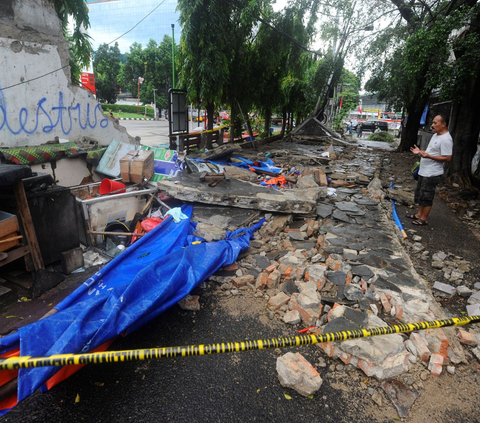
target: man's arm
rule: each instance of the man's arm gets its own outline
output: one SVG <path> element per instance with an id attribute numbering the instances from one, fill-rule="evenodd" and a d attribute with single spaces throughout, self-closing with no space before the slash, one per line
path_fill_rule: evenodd
<path id="1" fill-rule="evenodd" d="M 419 155 L 424 158 L 428 158 L 435 161 L 442 162 L 450 162 L 452 156 L 450 155 L 433 156 L 429 154 L 424 151 L 421 151 L 420 150 Z"/>
<path id="2" fill-rule="evenodd" d="M 413 154 L 421 156 L 423 158 L 427 158 L 440 162 L 450 162 L 452 156 L 450 155 L 433 156 L 428 153 L 424 150 L 420 150 L 418 146 L 414 145 L 415 146 L 410 149 Z"/>

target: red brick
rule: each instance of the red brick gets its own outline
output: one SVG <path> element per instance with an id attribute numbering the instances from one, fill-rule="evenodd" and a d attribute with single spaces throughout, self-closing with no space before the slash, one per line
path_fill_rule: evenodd
<path id="1" fill-rule="evenodd" d="M 458 332 L 458 336 L 460 340 L 460 342 L 466 345 L 476 346 L 479 342 L 475 335 L 463 329 L 459 329 Z"/>
<path id="2" fill-rule="evenodd" d="M 431 356 L 428 366 L 428 370 L 430 370 L 431 374 L 435 376 L 439 376 L 442 372 L 442 367 L 444 362 L 444 358 L 441 354 L 433 353 Z"/>
<path id="3" fill-rule="evenodd" d="M 382 304 L 382 305 L 387 313 L 390 313 L 391 309 L 391 306 L 385 294 L 384 293 L 380 293 L 380 297 Z"/>
<path id="4" fill-rule="evenodd" d="M 269 266 L 265 269 L 265 272 L 270 273 L 274 271 L 278 266 L 279 268 L 279 263 L 277 262 L 275 262 Z"/>
<path id="5" fill-rule="evenodd" d="M 269 288 L 274 288 L 278 287 L 280 280 L 281 276 L 279 271 L 278 270 L 274 270 L 273 272 L 269 274 L 267 284 Z"/>
<path id="6" fill-rule="evenodd" d="M 239 267 L 238 267 L 237 263 L 233 263 L 233 264 L 226 266 L 223 268 L 225 271 L 231 271 L 238 270 Z"/>
<path id="7" fill-rule="evenodd" d="M 286 250 L 290 250 L 294 251 L 296 249 L 294 249 L 292 244 L 290 240 L 285 238 L 283 239 L 282 240 L 282 248 Z"/>
<path id="8" fill-rule="evenodd" d="M 292 294 L 292 296 L 289 305 L 290 310 L 297 310 L 299 313 L 303 323 L 307 326 L 313 326 L 316 322 L 316 320 L 320 317 L 323 306 L 321 305 L 314 309 L 305 309 L 300 306 L 297 301 L 298 294 Z"/>
<path id="9" fill-rule="evenodd" d="M 417 350 L 418 355 L 421 360 L 426 363 L 427 363 L 431 353 L 427 345 L 423 339 L 418 333 L 412 332 L 410 336 L 410 339 L 414 344 Z"/>
<path id="10" fill-rule="evenodd" d="M 360 369 L 369 377 L 373 375 L 374 374 L 374 370 L 376 366 L 367 360 L 363 359 L 359 359 L 357 364 Z"/>
<path id="11" fill-rule="evenodd" d="M 335 355 L 335 351 L 336 347 L 335 345 L 329 342 L 325 342 L 320 344 L 321 347 L 327 356 L 331 358 Z"/>
<path id="12" fill-rule="evenodd" d="M 367 284 L 362 278 L 361 281 L 361 285 L 363 293 L 365 294 L 367 289 L 368 289 L 368 285 Z"/>
<path id="13" fill-rule="evenodd" d="M 351 283 L 353 277 L 351 272 L 350 271 L 347 275 L 345 283 L 346 286 L 351 284 Z"/>
<path id="14" fill-rule="evenodd" d="M 268 274 L 263 272 L 257 276 L 256 284 L 255 282 L 255 288 L 260 290 L 264 290 L 267 285 L 268 281 Z"/>

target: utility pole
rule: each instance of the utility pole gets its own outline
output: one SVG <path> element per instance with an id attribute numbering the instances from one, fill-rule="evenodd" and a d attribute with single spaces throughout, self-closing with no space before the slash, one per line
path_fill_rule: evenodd
<path id="1" fill-rule="evenodd" d="M 157 89 L 153 89 L 154 101 L 154 116 L 156 121 L 158 118 L 157 114 L 156 101 L 156 96 L 155 96 Z"/>
<path id="2" fill-rule="evenodd" d="M 175 89 L 175 46 L 174 33 L 174 29 L 175 25 L 173 24 L 171 24 L 172 32 L 172 70 L 173 76 L 172 80 L 173 84 L 172 83 L 172 88 Z"/>

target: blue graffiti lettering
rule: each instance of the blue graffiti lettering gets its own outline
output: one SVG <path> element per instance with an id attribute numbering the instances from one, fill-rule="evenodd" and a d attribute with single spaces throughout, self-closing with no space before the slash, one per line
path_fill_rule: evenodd
<path id="1" fill-rule="evenodd" d="M 58 94 L 58 102 L 48 110 L 46 105 L 47 99 L 45 97 L 39 100 L 34 110 L 30 112 L 30 115 L 34 114 L 34 118 L 29 120 L 29 111 L 26 107 L 22 107 L 18 113 L 18 128 L 13 127 L 11 123 L 8 119 L 8 110 L 5 96 L 0 86 L 0 131 L 5 129 L 15 136 L 23 133 L 31 135 L 40 129 L 45 133 L 50 133 L 59 126 L 64 135 L 67 135 L 73 130 L 75 120 L 82 131 L 88 128 L 95 129 L 99 123 L 101 128 L 105 128 L 109 125 L 109 121 L 103 114 L 100 104 L 97 104 L 93 110 L 93 116 L 91 116 L 90 107 L 90 103 L 87 103 L 85 113 L 82 120 L 82 107 L 79 102 L 74 106 L 64 107 L 64 94 L 60 91 Z M 45 124 L 40 123 L 40 115 L 44 115 L 49 122 Z M 72 119 L 72 111 L 78 111 L 78 119 Z M 99 120 L 96 113 L 100 114 L 101 118 Z M 55 115 L 56 115 L 56 121 L 53 120 Z M 83 119 L 85 124 L 81 123 Z"/>

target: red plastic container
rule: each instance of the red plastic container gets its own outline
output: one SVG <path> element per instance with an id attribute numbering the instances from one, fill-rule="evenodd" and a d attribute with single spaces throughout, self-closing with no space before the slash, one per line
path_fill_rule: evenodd
<path id="1" fill-rule="evenodd" d="M 126 191 L 125 186 L 122 182 L 115 181 L 108 179 L 103 179 L 100 184 L 99 191 L 101 195 L 109 194 L 110 193 L 114 191 L 121 190 L 116 193 L 125 193 Z"/>

